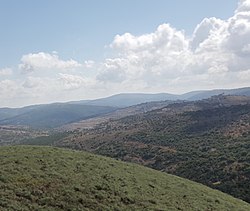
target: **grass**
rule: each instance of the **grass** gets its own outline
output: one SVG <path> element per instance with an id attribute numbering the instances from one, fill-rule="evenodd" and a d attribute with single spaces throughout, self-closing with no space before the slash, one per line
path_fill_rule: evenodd
<path id="1" fill-rule="evenodd" d="M 240 200 L 234 198 L 226 194 L 191 181 L 167 174 L 134 164 L 130 164 L 118 161 L 113 159 L 95 155 L 89 153 L 56 148 L 49 147 L 27 146 L 0 147 L 0 211 L 11 210 L 105 210 L 182 210 L 189 211 L 202 210 L 235 210 L 239 211 L 250 210 L 250 205 Z"/>

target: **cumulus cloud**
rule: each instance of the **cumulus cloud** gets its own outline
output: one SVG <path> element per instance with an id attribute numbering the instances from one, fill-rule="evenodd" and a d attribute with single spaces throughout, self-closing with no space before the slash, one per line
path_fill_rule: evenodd
<path id="1" fill-rule="evenodd" d="M 9 76 L 13 74 L 13 72 L 11 68 L 2 68 L 4 69 L 0 69 L 0 76 Z"/>
<path id="2" fill-rule="evenodd" d="M 168 24 L 161 24 L 154 33 L 142 35 L 140 36 L 134 36 L 129 33 L 125 33 L 124 35 L 116 35 L 112 44 L 111 43 L 111 47 L 118 49 L 120 49 L 125 52 L 126 51 L 130 52 L 131 51 L 133 52 L 144 51 L 144 50 L 157 53 L 160 49 L 167 51 L 175 52 L 179 52 L 187 48 L 188 47 L 188 43 L 186 39 L 185 38 L 184 33 L 183 31 L 179 31 L 174 28 L 173 28 Z"/>
<path id="3" fill-rule="evenodd" d="M 118 75 L 120 75 L 122 70 L 126 72 L 122 75 L 126 75 L 127 79 L 144 78 L 147 82 L 154 81 L 154 79 L 162 77 L 174 77 L 178 72 L 181 73 L 184 69 L 190 54 L 189 47 L 189 42 L 186 38 L 184 32 L 176 29 L 172 27 L 168 24 L 161 24 L 154 33 L 138 36 L 134 36 L 128 33 L 121 35 L 117 35 L 111 45 L 112 48 L 120 51 L 120 57 L 112 60 L 108 60 L 108 66 L 116 66 L 118 71 Z M 182 58 L 182 64 L 179 63 L 178 58 Z M 109 69 L 106 69 L 105 75 L 109 75 L 108 74 Z M 114 67 L 110 70 L 114 73 Z M 121 78 L 125 80 L 125 76 Z"/>
<path id="4" fill-rule="evenodd" d="M 102 82 L 120 82 L 124 80 L 125 78 L 125 69 L 127 69 L 126 64 L 127 61 L 122 59 L 116 58 L 118 59 L 105 59 L 107 60 L 103 63 L 102 64 L 100 68 L 100 72 L 97 76 L 97 80 L 101 81 Z"/>
<path id="5" fill-rule="evenodd" d="M 0 81 L 0 95 L 3 96 L 9 96 L 9 94 L 15 93 L 15 92 L 18 88 L 18 86 L 16 82 L 11 80 L 4 80 Z"/>
<path id="6" fill-rule="evenodd" d="M 20 86 L 17 82 L 12 80 L 6 80 L 8 79 L 0 81 L 0 94 L 1 104 L 2 108 L 4 106 L 16 105 L 14 104 L 19 103 L 19 95 L 21 95 L 23 90 L 22 90 Z"/>
<path id="7" fill-rule="evenodd" d="M 219 36 L 222 36 L 224 31 L 223 29 L 226 23 L 225 21 L 213 17 L 211 18 L 206 18 L 199 24 L 197 26 L 194 31 L 192 40 L 190 42 L 190 46 L 193 51 L 200 48 L 202 44 L 206 41 L 207 43 L 208 38 L 211 39 L 215 39 L 216 33 L 218 37 Z M 212 43 L 217 44 L 219 43 L 216 43 L 212 42 Z"/>
<path id="8" fill-rule="evenodd" d="M 19 67 L 22 71 L 27 72 L 32 72 L 36 70 L 43 69 L 55 69 L 64 70 L 77 68 L 81 67 L 81 64 L 80 64 L 76 61 L 72 59 L 65 61 L 60 59 L 56 53 L 52 54 L 41 52 L 34 54 L 30 54 L 24 55 L 21 59 L 21 64 L 19 64 Z"/>
<path id="9" fill-rule="evenodd" d="M 95 82 L 94 81 L 94 80 L 83 77 L 78 75 L 64 74 L 61 73 L 59 79 L 60 83 L 61 82 L 63 89 L 72 90 L 87 87 L 93 86 Z"/>
<path id="10" fill-rule="evenodd" d="M 57 52 L 51 54 L 42 52 L 35 54 L 28 54 L 23 56 L 19 68 L 25 72 L 40 72 L 38 70 L 48 70 L 55 69 L 54 75 L 29 75 L 20 83 L 13 83 L 13 81 L 0 81 L 0 91 L 13 94 L 15 91 L 20 94 L 21 90 L 27 96 L 37 96 L 41 99 L 60 99 L 65 100 L 90 98 L 122 92 L 169 92 L 180 93 L 198 89 L 231 88 L 250 86 L 250 0 L 240 0 L 237 8 L 230 18 L 224 20 L 213 17 L 204 18 L 195 28 L 191 35 L 186 35 L 184 31 L 177 29 L 169 24 L 165 23 L 158 26 L 154 32 L 137 36 L 130 33 L 127 33 L 115 36 L 109 48 L 114 51 L 111 58 L 106 58 L 100 62 L 90 60 L 86 60 L 81 64 L 74 60 L 64 60 L 60 59 Z M 0 76 L 8 74 L 7 70 L 1 69 Z M 66 75 L 65 70 L 73 70 L 75 71 L 68 71 Z M 22 84 L 21 88 L 18 84 Z"/>
<path id="11" fill-rule="evenodd" d="M 178 30 L 168 24 L 163 24 L 158 27 L 155 32 L 138 36 L 127 33 L 120 35 L 116 35 L 110 46 L 118 52 L 117 58 L 108 59 L 103 63 L 103 67 L 97 78 L 102 81 L 110 81 L 119 83 L 124 82 L 128 83 L 128 81 L 134 82 L 135 79 L 143 81 L 150 87 L 160 86 L 162 91 L 174 90 L 179 91 L 184 91 L 192 89 L 199 89 L 201 86 L 200 80 L 203 88 L 212 88 L 227 87 L 231 84 L 242 86 L 247 84 L 241 81 L 235 82 L 236 78 L 242 78 L 250 66 L 250 0 L 241 0 L 232 17 L 226 20 L 222 20 L 214 17 L 206 18 L 199 23 L 195 29 L 191 37 L 186 35 L 183 30 Z M 182 86 L 181 82 L 187 84 L 187 86 Z"/>
<path id="12" fill-rule="evenodd" d="M 238 10 L 236 10 L 235 15 L 231 18 L 229 19 L 228 28 L 228 33 L 226 38 L 224 42 L 226 48 L 237 56 L 240 57 L 246 57 L 250 55 L 250 51 L 249 47 L 250 41 L 250 10 L 246 10 L 249 3 L 249 1 L 245 1 L 241 3 Z"/>
<path id="13" fill-rule="evenodd" d="M 250 10 L 250 1 L 248 0 L 239 0 L 238 7 L 236 10 L 236 13 L 243 12 L 249 12 Z"/>
<path id="14" fill-rule="evenodd" d="M 22 86 L 25 88 L 30 89 L 32 89 L 43 86 L 43 87 L 47 85 L 49 85 L 45 82 L 49 79 L 40 78 L 38 77 L 27 77 L 27 78 L 24 82 Z"/>
<path id="15" fill-rule="evenodd" d="M 87 68 L 93 68 L 95 64 L 96 63 L 92 60 L 88 60 L 84 61 L 84 66 Z"/>

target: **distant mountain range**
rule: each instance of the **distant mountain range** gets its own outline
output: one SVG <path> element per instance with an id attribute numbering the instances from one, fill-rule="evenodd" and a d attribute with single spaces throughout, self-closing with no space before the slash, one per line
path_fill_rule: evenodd
<path id="1" fill-rule="evenodd" d="M 208 98 L 213 96 L 216 95 L 224 94 L 225 95 L 233 95 L 246 96 L 250 96 L 250 87 L 244 87 L 246 88 L 230 89 L 219 89 L 211 90 L 197 91 L 189 92 L 185 94 L 180 95 L 180 98 L 178 99 L 187 100 L 192 100 L 190 101 L 196 100 L 200 100 Z"/>
<path id="2" fill-rule="evenodd" d="M 177 95 L 165 93 L 152 94 L 138 93 L 127 93 L 115 95 L 109 97 L 93 100 L 85 100 L 63 103 L 58 103 L 28 106 L 21 108 L 0 108 L 0 125 L 23 125 L 35 128 L 56 128 L 71 123 L 77 122 L 106 114 L 115 111 L 119 108 L 124 108 L 148 102 L 153 102 L 168 101 L 165 103 L 169 104 L 169 101 L 186 100 L 184 101 L 199 100 L 208 98 L 214 95 L 224 94 L 227 95 L 241 95 L 250 96 L 250 87 L 245 88 L 212 90 L 189 92 L 181 95 Z M 131 108 L 121 111 L 117 114 L 119 117 L 126 116 L 130 113 L 138 113 L 142 112 L 143 106 L 140 108 Z M 151 105 L 153 109 L 155 105 Z M 160 106 L 160 104 L 156 106 Z"/>
<path id="3" fill-rule="evenodd" d="M 108 113 L 117 109 L 117 108 L 106 106 L 81 105 L 79 104 L 56 103 L 54 103 L 56 104 L 40 105 L 30 106 L 22 108 L 14 108 L 16 109 L 6 108 L 0 109 L 0 125 L 24 125 L 29 126 L 33 128 L 45 129 L 58 127 L 72 122 L 76 122 L 85 119 L 97 116 L 103 114 Z"/>
<path id="4" fill-rule="evenodd" d="M 80 101 L 70 102 L 71 104 L 75 104 L 94 105 L 103 106 L 126 107 L 130 106 L 147 102 L 173 100 L 171 101 L 178 100 L 187 100 L 191 101 L 196 100 L 200 100 L 208 98 L 212 96 L 222 94 L 227 95 L 231 95 L 250 96 L 250 87 L 244 87 L 246 88 L 230 89 L 222 89 L 210 90 L 194 91 L 179 95 L 172 94 L 166 93 L 148 94 L 142 93 L 127 93 L 119 94 L 104 98 L 102 98 L 94 100 L 84 100 Z"/>
<path id="5" fill-rule="evenodd" d="M 121 93 L 123 94 L 119 94 L 104 98 L 103 98 L 92 100 L 84 101 L 86 100 L 81 101 L 69 102 L 72 104 L 77 104 L 92 105 L 96 105 L 100 106 L 101 105 L 119 107 L 126 107 L 143 103 L 155 101 L 178 100 L 177 95 L 170 94 L 166 93 L 148 94 L 142 93 Z"/>

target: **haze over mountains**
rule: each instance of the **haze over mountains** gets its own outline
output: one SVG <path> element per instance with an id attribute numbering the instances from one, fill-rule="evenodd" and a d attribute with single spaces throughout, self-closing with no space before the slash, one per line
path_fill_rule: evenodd
<path id="1" fill-rule="evenodd" d="M 162 101 L 193 100 L 197 100 L 204 99 L 210 97 L 214 95 L 222 94 L 229 95 L 241 95 L 250 96 L 250 88 L 241 88 L 237 89 L 233 89 L 229 90 L 223 89 L 219 90 L 197 91 L 187 93 L 180 95 L 176 95 L 164 93 L 156 94 L 141 94 L 137 93 L 124 94 L 120 94 L 104 98 L 93 100 L 87 100 L 77 101 L 65 103 L 56 103 L 50 104 L 29 106 L 21 108 L 0 108 L 0 125 L 22 125 L 31 127 L 36 128 L 54 128 L 62 126 L 71 123 L 80 121 L 86 119 L 92 118 L 112 112 L 118 109 L 143 103 L 155 101 Z"/>
<path id="2" fill-rule="evenodd" d="M 68 123 L 73 122 L 103 114 L 116 110 L 116 108 L 107 106 L 99 106 L 87 105 L 75 104 L 59 103 L 54 104 L 43 105 L 31 106 L 18 109 L 0 109 L 0 125 L 22 125 L 29 126 L 33 128 L 53 128 L 61 126 Z"/>
<path id="3" fill-rule="evenodd" d="M 106 98 L 96 99 L 98 100 L 81 101 L 77 101 L 71 103 L 90 105 L 112 106 L 119 107 L 125 107 L 142 103 L 154 101 L 176 100 L 199 100 L 211 97 L 212 96 L 221 94 L 230 95 L 241 95 L 250 96 L 250 87 L 244 87 L 246 88 L 230 89 L 224 89 L 208 90 L 194 91 L 178 95 L 166 93 L 153 94 L 135 93 L 127 93 L 114 95 Z"/>

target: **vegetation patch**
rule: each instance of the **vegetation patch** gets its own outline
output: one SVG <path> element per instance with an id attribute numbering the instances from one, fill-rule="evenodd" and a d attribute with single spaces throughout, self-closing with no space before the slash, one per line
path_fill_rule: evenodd
<path id="1" fill-rule="evenodd" d="M 242 201 L 220 192 L 194 182 L 150 169 L 134 164 L 130 164 L 99 156 L 83 152 L 47 147 L 23 146 L 16 146 L 12 147 L 0 147 L 0 164 L 1 168 L 0 187 L 0 210 L 72 210 L 193 210 L 250 210 L 250 205 Z"/>

